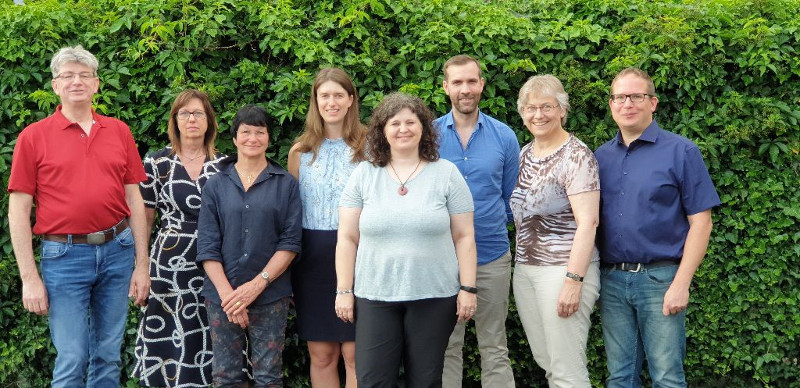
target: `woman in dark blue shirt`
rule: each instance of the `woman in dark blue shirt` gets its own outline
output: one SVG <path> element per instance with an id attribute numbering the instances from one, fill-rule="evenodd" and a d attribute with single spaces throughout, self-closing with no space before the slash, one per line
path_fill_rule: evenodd
<path id="1" fill-rule="evenodd" d="M 302 212 L 297 181 L 276 163 L 264 156 L 269 144 L 268 117 L 265 109 L 249 104 L 237 112 L 230 130 L 238 153 L 220 161 L 220 172 L 209 180 L 204 188 L 199 221 L 197 262 L 201 262 L 206 274 L 203 291 L 210 321 L 213 353 L 213 380 L 216 387 L 237 386 L 248 379 L 242 371 L 242 349 L 247 335 L 250 343 L 255 386 L 281 385 L 282 368 L 281 355 L 284 345 L 284 339 L 291 286 L 288 270 L 290 264 L 299 251 L 302 232 Z"/>

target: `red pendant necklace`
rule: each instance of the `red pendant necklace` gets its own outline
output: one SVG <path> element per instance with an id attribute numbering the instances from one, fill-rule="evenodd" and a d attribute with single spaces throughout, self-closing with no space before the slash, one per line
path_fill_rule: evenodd
<path id="1" fill-rule="evenodd" d="M 400 182 L 400 186 L 397 191 L 400 196 L 404 196 L 408 193 L 408 189 L 406 186 L 406 184 L 414 174 L 418 168 L 421 163 L 421 159 L 420 159 L 414 169 L 404 182 L 399 176 L 399 175 L 394 168 L 391 162 L 389 162 L 390 167 Z"/>

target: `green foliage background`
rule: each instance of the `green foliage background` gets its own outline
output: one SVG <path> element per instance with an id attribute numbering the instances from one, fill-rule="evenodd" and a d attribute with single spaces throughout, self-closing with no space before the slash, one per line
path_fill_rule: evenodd
<path id="1" fill-rule="evenodd" d="M 195 87 L 208 91 L 219 114 L 223 152 L 233 149 L 226 133 L 235 109 L 246 103 L 262 103 L 279 121 L 273 133 L 272 155 L 283 162 L 307 110 L 309 87 L 317 68 L 338 65 L 353 75 L 362 98 L 364 120 L 386 92 L 401 90 L 418 95 L 442 115 L 450 108 L 441 86 L 443 61 L 457 53 L 471 53 L 485 64 L 486 87 L 481 110 L 511 124 L 523 144 L 531 139 L 516 112 L 516 92 L 528 76 L 551 72 L 563 81 L 574 105 L 566 127 L 594 149 L 617 132 L 607 108 L 608 85 L 614 74 L 626 66 L 641 66 L 653 76 L 661 99 L 656 116 L 662 126 L 695 140 L 705 156 L 723 203 L 714 213 L 715 227 L 708 254 L 694 281 L 687 325 L 688 342 L 687 375 L 691 386 L 798 386 L 800 347 L 800 243 L 800 170 L 798 123 L 800 116 L 800 24 L 796 0 L 696 0 L 651 2 L 643 0 L 534 0 L 530 1 L 428 0 L 265 0 L 261 1 L 197 0 L 135 1 L 131 0 L 29 1 L 26 7 L 4 0 L 0 7 L 0 175 L 6 187 L 16 135 L 27 125 L 52 113 L 58 102 L 50 87 L 49 60 L 60 46 L 82 44 L 100 58 L 101 91 L 96 99 L 96 110 L 128 122 L 143 152 L 165 145 L 167 116 L 172 99 L 182 88 Z M 3 192 L 0 202 L 3 211 L 0 245 L 0 387 L 44 387 L 48 383 L 54 357 L 45 319 L 25 313 L 20 302 L 21 286 L 10 243 L 6 213 L 9 196 Z M 508 320 L 510 356 L 519 386 L 546 386 L 543 374 L 532 358 L 514 307 Z M 306 351 L 290 326 L 285 361 L 287 387 L 309 386 Z M 601 386 L 606 373 L 599 319 L 596 313 L 587 351 L 593 384 Z M 476 386 L 481 371 L 474 339 L 465 356 L 466 385 Z M 130 374 L 137 312 L 132 309 L 124 350 L 124 374 Z M 137 383 L 123 376 L 126 385 Z"/>

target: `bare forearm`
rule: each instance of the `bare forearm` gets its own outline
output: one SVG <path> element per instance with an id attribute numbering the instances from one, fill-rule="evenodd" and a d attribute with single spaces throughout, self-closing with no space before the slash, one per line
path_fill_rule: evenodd
<path id="1" fill-rule="evenodd" d="M 336 247 L 335 264 L 337 279 L 337 290 L 348 290 L 353 289 L 354 272 L 357 248 L 357 244 L 353 241 L 344 239 L 345 240 L 339 240 Z"/>
<path id="2" fill-rule="evenodd" d="M 701 263 L 705 255 L 708 245 L 712 228 L 710 218 L 708 222 L 696 222 L 691 224 L 688 232 L 681 262 L 673 282 L 674 285 L 687 289 L 689 286 L 697 269 Z"/>
<path id="3" fill-rule="evenodd" d="M 210 260 L 202 262 L 203 269 L 219 294 L 226 293 L 233 289 L 224 272 L 223 266 L 221 262 Z"/>
<path id="4" fill-rule="evenodd" d="M 126 199 L 130 212 L 129 223 L 134 239 L 134 243 L 136 262 L 137 268 L 147 268 L 149 264 L 148 249 L 150 232 L 147 228 L 147 221 L 145 211 L 144 202 L 139 191 L 138 185 L 130 184 L 126 186 Z"/>
<path id="5" fill-rule="evenodd" d="M 26 194 L 16 193 L 12 193 L 9 200 L 9 223 L 10 235 L 13 249 L 19 269 L 21 278 L 24 282 L 40 278 L 33 253 L 32 236 L 32 232 L 30 218 L 30 214 L 32 207 L 32 198 Z"/>
<path id="6" fill-rule="evenodd" d="M 267 272 L 270 276 L 271 280 L 275 280 L 283 274 L 289 266 L 294 258 L 296 257 L 297 253 L 290 251 L 281 250 L 275 252 L 263 270 Z M 260 279 L 260 275 L 256 277 Z"/>
<path id="7" fill-rule="evenodd" d="M 596 232 L 596 227 L 593 225 L 579 226 L 576 230 L 567 267 L 567 271 L 581 276 L 585 276 L 589 266 L 594 248 L 594 244 Z"/>
<path id="8" fill-rule="evenodd" d="M 461 285 L 473 287 L 476 285 L 477 261 L 477 255 L 474 237 L 467 235 L 454 241 L 459 270 L 459 277 Z"/>

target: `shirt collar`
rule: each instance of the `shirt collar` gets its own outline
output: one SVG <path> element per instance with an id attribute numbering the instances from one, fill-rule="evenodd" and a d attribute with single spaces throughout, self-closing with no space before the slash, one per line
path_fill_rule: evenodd
<path id="1" fill-rule="evenodd" d="M 62 112 L 62 107 L 64 107 L 60 104 L 56 107 L 56 111 L 53 116 L 53 118 L 55 121 L 55 127 L 64 130 L 68 128 L 75 123 L 66 118 Z M 100 115 L 95 112 L 94 108 L 92 108 L 92 113 L 93 125 L 97 123 L 100 127 L 104 126 Z"/>
<path id="2" fill-rule="evenodd" d="M 657 141 L 661 129 L 656 120 L 653 120 L 645 129 L 643 132 L 635 141 L 643 141 L 653 143 Z M 621 132 L 618 132 L 615 138 L 618 144 L 624 144 Z"/>
<path id="3" fill-rule="evenodd" d="M 231 176 L 237 174 L 234 165 L 238 160 L 238 154 L 233 154 L 223 158 L 220 162 L 221 170 L 226 174 Z M 282 168 L 278 163 L 271 158 L 267 157 L 268 165 L 265 172 L 269 175 L 284 175 L 288 172 Z"/>
<path id="4" fill-rule="evenodd" d="M 444 116 L 444 122 L 443 120 L 444 127 L 452 131 L 455 131 L 454 122 L 453 110 L 451 110 L 448 114 Z M 485 124 L 486 119 L 484 114 L 478 109 L 478 119 L 476 125 L 475 131 L 481 129 Z"/>

